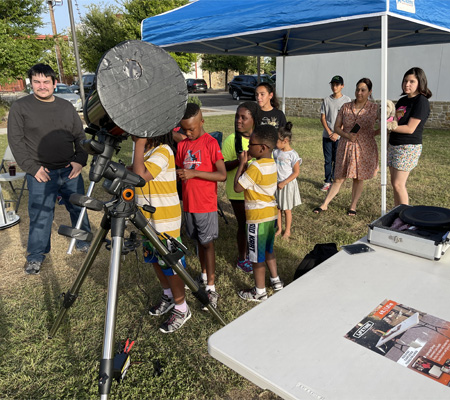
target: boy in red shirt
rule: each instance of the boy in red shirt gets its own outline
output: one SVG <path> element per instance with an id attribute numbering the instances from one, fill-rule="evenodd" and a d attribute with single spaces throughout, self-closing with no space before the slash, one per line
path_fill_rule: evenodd
<path id="1" fill-rule="evenodd" d="M 217 307 L 218 294 L 215 289 L 215 256 L 214 241 L 218 236 L 217 195 L 217 182 L 226 180 L 226 171 L 223 157 L 218 142 L 203 129 L 204 122 L 200 108 L 196 104 L 188 103 L 185 114 L 180 124 L 187 137 L 177 145 L 176 164 L 180 169 L 176 171 L 178 176 L 182 181 L 182 189 L 183 209 L 185 213 L 186 229 L 188 236 L 198 242 L 198 253 L 202 271 L 197 281 L 204 285 L 211 305 Z"/>

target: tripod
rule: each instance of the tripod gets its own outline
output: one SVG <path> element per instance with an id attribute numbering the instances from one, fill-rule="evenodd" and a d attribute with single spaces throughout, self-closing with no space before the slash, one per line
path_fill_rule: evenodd
<path id="1" fill-rule="evenodd" d="M 49 332 L 49 338 L 53 337 L 58 329 L 67 311 L 75 301 L 78 296 L 79 291 L 109 231 L 111 231 L 111 248 L 102 357 L 100 363 L 98 388 L 101 399 L 107 399 L 114 377 L 114 339 L 118 294 L 118 287 L 121 257 L 124 241 L 125 221 L 129 221 L 149 240 L 165 262 L 169 266 L 176 272 L 196 297 L 222 325 L 226 324 L 219 312 L 210 303 L 207 295 L 184 269 L 180 260 L 187 250 L 184 245 L 168 235 L 164 235 L 167 241 L 171 243 L 171 252 L 160 239 L 157 232 L 153 229 L 135 203 L 135 187 L 141 187 L 145 185 L 145 181 L 139 176 L 127 170 L 123 164 L 110 161 L 113 152 L 118 149 L 118 143 L 123 140 L 123 136 L 113 136 L 103 129 L 98 131 L 87 127 L 86 131 L 94 135 L 93 139 L 85 141 L 84 146 L 88 152 L 96 154 L 89 174 L 91 181 L 98 182 L 102 177 L 106 178 L 102 186 L 114 197 L 109 201 L 104 203 L 96 199 L 85 195 L 73 194 L 69 200 L 73 203 L 94 211 L 105 211 L 100 226 L 93 240 L 79 272 L 69 291 L 63 294 L 62 305 L 54 323 Z M 89 234 L 78 229 L 61 226 L 58 232 L 69 237 L 79 239 L 85 239 Z M 145 210 L 149 212 L 155 211 L 154 207 L 144 206 Z M 100 139 L 95 141 L 95 135 Z"/>

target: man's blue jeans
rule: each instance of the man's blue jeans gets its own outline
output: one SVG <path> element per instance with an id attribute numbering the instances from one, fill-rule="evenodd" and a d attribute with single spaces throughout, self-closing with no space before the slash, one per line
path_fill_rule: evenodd
<path id="1" fill-rule="evenodd" d="M 51 246 L 51 232 L 57 195 L 61 195 L 64 201 L 64 204 L 70 215 L 72 227 L 75 227 L 78 218 L 81 211 L 81 207 L 71 204 L 69 198 L 72 193 L 77 193 L 84 194 L 84 185 L 81 173 L 77 178 L 71 179 L 67 178 L 73 168 L 69 167 L 55 170 L 49 170 L 50 181 L 46 182 L 39 182 L 30 174 L 26 175 L 29 192 L 28 210 L 30 221 L 29 233 L 27 250 L 28 254 L 27 259 L 28 262 L 34 261 L 43 262 L 46 253 L 49 253 Z M 86 213 L 80 229 L 90 232 L 90 226 Z M 78 242 L 77 245 L 80 245 L 84 242 Z"/>
<path id="2" fill-rule="evenodd" d="M 334 179 L 335 162 L 336 158 L 336 152 L 338 145 L 339 141 L 333 142 L 331 139 L 323 137 L 323 144 L 324 164 L 325 178 L 324 183 L 331 183 Z"/>

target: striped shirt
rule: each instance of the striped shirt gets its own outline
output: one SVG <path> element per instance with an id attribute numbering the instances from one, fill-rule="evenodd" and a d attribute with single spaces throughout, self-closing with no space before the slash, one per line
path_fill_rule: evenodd
<path id="1" fill-rule="evenodd" d="M 251 163 L 248 168 L 239 179 L 239 184 L 245 189 L 244 193 L 246 217 L 247 224 L 276 220 L 278 213 L 277 207 L 274 195 L 277 187 L 277 172 L 276 165 L 273 159 L 269 158 L 262 158 Z"/>
<path id="2" fill-rule="evenodd" d="M 171 148 L 167 145 L 161 145 L 148 151 L 144 157 L 146 167 L 154 179 L 147 182 L 145 186 L 141 188 L 136 187 L 136 192 L 137 204 L 141 206 L 147 204 L 156 208 L 155 213 L 151 214 L 143 211 L 145 217 L 149 219 L 151 226 L 159 233 L 166 233 L 176 238 L 180 237 L 181 217 L 181 211 L 179 199 L 176 186 L 176 178 L 174 154 Z"/>

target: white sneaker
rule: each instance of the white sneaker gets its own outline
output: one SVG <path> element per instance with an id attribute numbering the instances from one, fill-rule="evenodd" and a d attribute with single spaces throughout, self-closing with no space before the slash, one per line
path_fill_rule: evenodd
<path id="1" fill-rule="evenodd" d="M 262 293 L 264 294 L 258 295 L 256 292 L 256 287 L 254 287 L 250 289 L 246 289 L 238 291 L 238 293 L 239 297 L 243 299 L 248 301 L 261 302 L 267 299 L 268 298 L 267 293 Z"/>
<path id="2" fill-rule="evenodd" d="M 326 192 L 329 190 L 332 184 L 331 183 L 327 183 L 328 182 L 324 183 L 324 184 L 321 189 L 321 191 Z"/>
<path id="3" fill-rule="evenodd" d="M 182 327 L 186 321 L 188 321 L 191 317 L 191 312 L 188 306 L 186 312 L 184 313 L 175 309 L 173 309 L 169 319 L 164 322 L 160 327 L 160 331 L 163 333 L 172 333 Z"/>
<path id="4" fill-rule="evenodd" d="M 164 314 L 171 310 L 175 305 L 174 300 L 174 299 L 162 294 L 160 301 L 154 306 L 149 309 L 149 314 L 153 316 L 159 316 Z"/>

